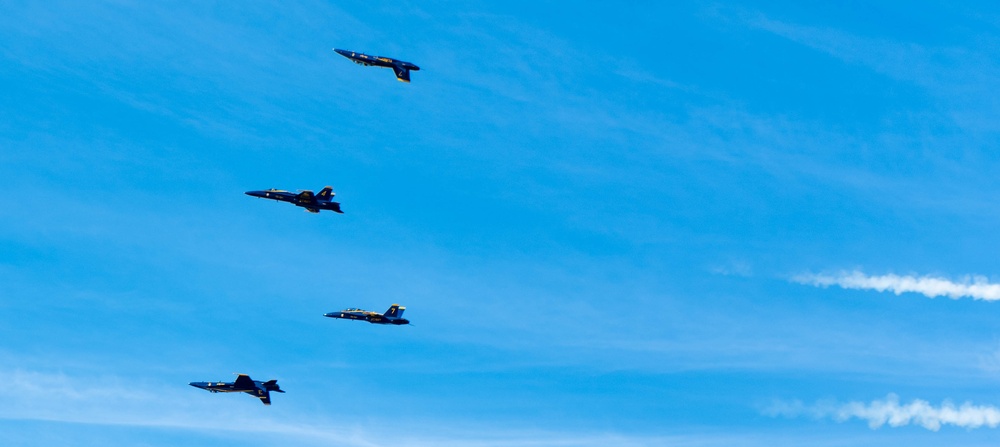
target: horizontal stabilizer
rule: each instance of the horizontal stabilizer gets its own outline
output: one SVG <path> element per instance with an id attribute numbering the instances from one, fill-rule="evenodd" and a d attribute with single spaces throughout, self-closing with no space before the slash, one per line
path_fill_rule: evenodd
<path id="1" fill-rule="evenodd" d="M 263 383 L 263 387 L 268 391 L 270 392 L 270 391 L 283 393 L 286 391 L 281 390 L 279 386 L 277 384 L 277 380 L 275 379 Z"/>

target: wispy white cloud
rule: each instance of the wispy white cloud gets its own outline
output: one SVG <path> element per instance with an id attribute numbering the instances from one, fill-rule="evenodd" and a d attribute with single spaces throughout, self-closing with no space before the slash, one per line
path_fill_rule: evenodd
<path id="1" fill-rule="evenodd" d="M 978 355 L 978 362 L 981 369 L 994 374 L 1000 372 L 1000 348 L 994 348 L 994 349 L 985 354 Z"/>
<path id="2" fill-rule="evenodd" d="M 835 274 L 805 274 L 792 277 L 793 282 L 821 287 L 837 286 L 845 289 L 886 291 L 899 295 L 905 293 L 919 293 L 931 298 L 940 297 L 946 297 L 957 299 L 965 297 L 981 300 L 993 301 L 1000 300 L 1000 284 L 990 282 L 988 278 L 981 276 L 965 276 L 958 280 L 951 280 L 946 278 L 931 276 L 918 276 L 910 275 L 902 276 L 893 274 L 881 275 L 867 275 L 860 271 L 846 272 Z"/>
<path id="3" fill-rule="evenodd" d="M 916 42 L 872 36 L 859 35 L 833 28 L 790 23 L 772 19 L 762 14 L 747 14 L 745 20 L 748 25 L 814 49 L 851 64 L 859 64 L 891 78 L 913 83 L 951 104 L 950 116 L 961 126 L 974 131 L 997 131 L 998 122 L 994 118 L 980 116 L 999 107 L 996 98 L 988 93 L 996 90 L 1000 63 L 992 49 L 997 44 L 988 31 L 971 34 L 971 44 L 959 46 L 946 43 Z M 975 27 L 970 27 L 967 32 L 976 33 Z"/>
<path id="4" fill-rule="evenodd" d="M 118 427 L 161 429 L 240 439 L 247 445 L 274 445 L 277 439 L 282 444 L 313 446 L 375 447 L 384 446 L 496 447 L 503 446 L 525 447 L 548 446 L 580 447 L 665 445 L 698 447 L 731 446 L 755 447 L 774 444 L 769 440 L 737 435 L 704 435 L 694 434 L 668 435 L 621 433 L 610 431 L 547 430 L 480 423 L 472 426 L 446 421 L 428 421 L 392 422 L 396 430 L 385 432 L 385 421 L 371 420 L 364 422 L 340 420 L 294 411 L 293 394 L 285 395 L 271 407 L 264 407 L 248 396 L 210 396 L 181 384 L 129 379 L 115 376 L 75 376 L 71 374 L 0 368 L 0 376 L 6 383 L 4 405 L 0 409 L 0 420 L 27 420 Z M 170 441 L 151 440 L 149 446 L 168 445 Z M 226 421 L 252 421 L 252 423 L 219 423 L 220 419 Z"/>
<path id="5" fill-rule="evenodd" d="M 730 276 L 749 277 L 753 275 L 753 269 L 750 263 L 743 260 L 733 260 L 726 263 L 714 265 L 709 270 L 713 273 L 726 276 Z"/>
<path id="6" fill-rule="evenodd" d="M 131 380 L 113 376 L 97 376 L 79 377 L 66 374 L 13 369 L 0 371 L 0 375 L 8 385 L 5 405 L 0 410 L 0 420 L 30 420 L 79 424 L 182 430 L 196 432 L 210 432 L 218 436 L 245 437 L 289 437 L 297 440 L 299 445 L 329 445 L 367 447 L 376 445 L 356 428 L 316 418 L 261 417 L 260 409 L 257 405 L 219 406 L 222 402 L 217 398 L 210 401 L 196 399 L 198 394 L 191 394 L 192 398 L 177 399 L 185 393 L 191 393 L 185 385 L 159 383 L 147 380 Z M 253 420 L 255 424 L 216 424 L 219 413 L 235 420 Z"/>
<path id="7" fill-rule="evenodd" d="M 927 401 L 916 399 L 907 404 L 901 404 L 898 396 L 890 393 L 884 400 L 874 400 L 869 403 L 855 401 L 841 404 L 831 403 L 819 403 L 812 405 L 805 405 L 800 402 L 778 402 L 765 409 L 764 414 L 776 417 L 780 416 L 789 417 L 809 416 L 817 418 L 831 418 L 839 422 L 844 422 L 854 419 L 866 420 L 873 430 L 888 424 L 892 427 L 906 426 L 911 424 L 921 426 L 929 430 L 938 431 L 942 426 L 947 425 L 971 429 L 984 427 L 995 428 L 1000 424 L 1000 408 L 987 405 L 975 405 L 967 401 L 959 406 L 945 400 L 940 406 L 933 406 Z"/>

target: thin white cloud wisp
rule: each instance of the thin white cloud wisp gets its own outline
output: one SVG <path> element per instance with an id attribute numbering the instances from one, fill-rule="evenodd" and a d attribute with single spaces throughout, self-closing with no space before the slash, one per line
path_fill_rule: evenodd
<path id="1" fill-rule="evenodd" d="M 817 404 L 810 406 L 804 405 L 800 402 L 779 402 L 766 409 L 763 413 L 774 417 L 781 416 L 788 417 L 811 416 L 818 419 L 831 418 L 839 423 L 855 419 L 867 421 L 870 428 L 876 429 L 886 425 L 893 427 L 900 427 L 912 424 L 937 432 L 942 426 L 949 425 L 970 429 L 985 427 L 996 428 L 1000 423 L 1000 408 L 987 405 L 974 405 L 968 401 L 959 406 L 947 401 L 936 407 L 923 400 L 916 399 L 907 404 L 901 404 L 898 396 L 890 393 L 884 400 L 874 400 L 869 403 L 855 401 L 842 404 Z"/>
<path id="2" fill-rule="evenodd" d="M 955 282 L 946 278 L 930 276 L 916 276 L 912 275 L 902 276 L 893 274 L 881 275 L 867 275 L 859 271 L 852 271 L 833 275 L 823 274 L 804 274 L 792 278 L 792 282 L 820 287 L 838 286 L 845 289 L 862 290 L 872 290 L 880 292 L 891 292 L 897 295 L 905 293 L 919 293 L 931 298 L 940 297 L 947 297 L 952 299 L 967 298 L 990 301 L 1000 300 L 1000 284 L 990 282 L 985 276 L 967 276 Z"/>

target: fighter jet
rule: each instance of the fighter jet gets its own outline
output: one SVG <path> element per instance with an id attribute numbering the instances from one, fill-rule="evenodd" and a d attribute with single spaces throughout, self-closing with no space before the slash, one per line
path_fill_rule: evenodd
<path id="1" fill-rule="evenodd" d="M 409 320 L 402 318 L 405 308 L 397 304 L 392 304 L 384 314 L 355 308 L 350 308 L 337 312 L 330 312 L 323 315 L 326 317 L 341 319 L 362 320 L 375 324 L 382 324 L 405 325 L 409 324 Z"/>
<path id="2" fill-rule="evenodd" d="M 276 380 L 272 380 L 264 382 L 252 380 L 247 374 L 238 374 L 237 379 L 233 382 L 192 382 L 188 385 L 195 387 L 214 393 L 222 392 L 226 393 L 233 392 L 243 392 L 259 398 L 264 405 L 270 405 L 270 391 L 284 393 L 277 384 Z"/>
<path id="3" fill-rule="evenodd" d="M 309 190 L 304 190 L 298 193 L 275 189 L 271 189 L 260 191 L 249 191 L 244 194 L 260 198 L 288 202 L 303 208 L 312 213 L 318 213 L 322 210 L 329 210 L 339 213 L 343 213 L 340 207 L 340 203 L 331 201 L 331 198 L 336 195 L 332 191 L 332 187 L 327 186 L 316 194 Z"/>
<path id="4" fill-rule="evenodd" d="M 392 68 L 398 80 L 406 83 L 410 83 L 410 70 L 417 71 L 421 68 L 411 63 L 386 57 L 368 55 L 347 50 L 338 49 L 334 48 L 334 51 L 340 54 L 358 64 L 366 66 L 376 66 Z"/>

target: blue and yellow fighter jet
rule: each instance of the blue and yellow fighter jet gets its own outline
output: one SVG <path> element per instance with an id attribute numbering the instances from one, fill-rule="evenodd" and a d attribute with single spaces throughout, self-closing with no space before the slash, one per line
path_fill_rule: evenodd
<path id="1" fill-rule="evenodd" d="M 384 314 L 355 308 L 350 308 L 337 312 L 330 312 L 323 315 L 326 317 L 341 319 L 360 320 L 367 321 L 374 324 L 382 324 L 405 325 L 410 324 L 409 320 L 402 318 L 405 308 L 397 304 L 392 304 Z"/>
<path id="2" fill-rule="evenodd" d="M 322 210 L 329 210 L 342 214 L 343 212 L 340 207 L 340 203 L 331 201 L 332 198 L 335 194 L 330 186 L 327 186 L 316 194 L 309 190 L 305 190 L 295 193 L 283 190 L 271 189 L 260 191 L 249 191 L 244 194 L 260 198 L 288 202 L 303 208 L 312 213 L 318 213 Z"/>
<path id="3" fill-rule="evenodd" d="M 410 70 L 419 71 L 419 67 L 412 63 L 385 57 L 368 55 L 352 51 L 339 49 L 334 48 L 334 51 L 340 54 L 358 64 L 366 66 L 376 66 L 392 68 L 396 76 L 397 80 L 408 83 L 410 82 Z"/>
<path id="4" fill-rule="evenodd" d="M 264 405 L 271 405 L 270 392 L 275 392 L 284 393 L 277 384 L 277 380 L 270 380 L 265 382 L 252 380 L 247 374 L 238 374 L 237 379 L 233 382 L 192 382 L 188 385 L 216 393 L 243 392 L 259 398 Z"/>

